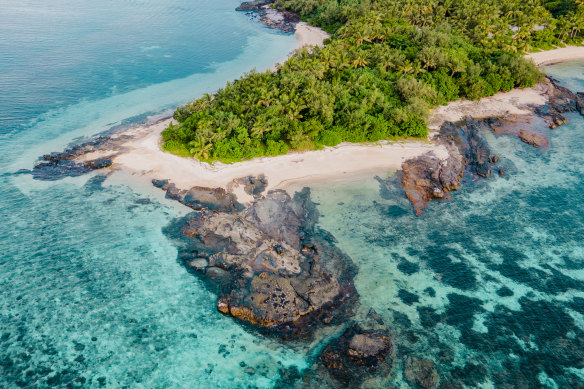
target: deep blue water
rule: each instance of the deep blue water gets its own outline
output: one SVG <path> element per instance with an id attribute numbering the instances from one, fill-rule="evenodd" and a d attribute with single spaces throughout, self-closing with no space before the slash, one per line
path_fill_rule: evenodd
<path id="1" fill-rule="evenodd" d="M 29 2 L 1 6 L 0 26 L 0 243 L 0 387 L 177 387 L 272 387 L 282 367 L 307 368 L 314 359 L 310 348 L 284 344 L 251 333 L 215 310 L 216 297 L 176 261 L 176 249 L 161 229 L 186 211 L 153 188 L 93 175 L 46 183 L 7 173 L 30 166 L 41 153 L 56 150 L 77 137 L 90 135 L 120 124 L 140 120 L 215 88 L 253 67 L 266 68 L 292 50 L 294 38 L 270 30 L 233 11 L 237 1 L 162 1 L 123 1 Z M 390 171 L 357 180 L 314 185 L 311 192 L 323 215 L 320 224 L 338 239 L 338 244 L 360 266 L 356 281 L 363 313 L 373 306 L 394 333 L 398 356 L 391 386 L 408 387 L 402 376 L 403 356 L 411 355 L 436 361 L 445 387 L 576 387 L 584 381 L 584 218 L 583 177 L 584 119 L 571 114 L 569 124 L 551 132 L 551 149 L 541 152 L 511 137 L 484 134 L 508 174 L 474 182 L 469 179 L 450 201 L 433 202 L 423 217 L 415 217 Z M 552 67 L 548 71 L 576 90 L 584 90 L 584 64 L 567 64 Z"/>

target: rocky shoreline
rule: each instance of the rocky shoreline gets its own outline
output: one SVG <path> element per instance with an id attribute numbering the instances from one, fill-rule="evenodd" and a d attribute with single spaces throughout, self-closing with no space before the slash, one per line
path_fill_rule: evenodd
<path id="1" fill-rule="evenodd" d="M 195 186 L 187 190 L 179 188 L 169 180 L 155 179 L 152 184 L 166 192 L 166 196 L 192 209 L 192 213 L 168 226 L 164 231 L 178 245 L 178 261 L 217 294 L 216 308 L 219 312 L 232 317 L 251 330 L 287 341 L 298 340 L 305 344 L 323 330 L 336 333 L 313 359 L 313 365 L 301 374 L 295 369 L 282 370 L 281 384 L 285 387 L 300 386 L 310 388 L 388 384 L 395 365 L 402 368 L 405 380 L 415 387 L 436 388 L 441 378 L 433 361 L 420 359 L 399 348 L 399 340 L 372 309 L 365 317 L 359 315 L 359 297 L 353 282 L 358 270 L 352 260 L 337 247 L 333 236 L 318 227 L 319 214 L 307 188 L 293 194 L 280 190 L 267 190 L 268 182 L 264 175 L 238 177 L 230 185 L 241 187 L 252 200 L 243 205 L 230 187 L 222 188 Z M 535 147 L 544 148 L 549 146 L 548 132 L 568 122 L 565 113 L 578 112 L 584 115 L 584 94 L 572 92 L 549 78 L 543 85 L 548 102 L 544 105 L 530 107 L 531 114 L 521 115 L 516 114 L 478 120 L 468 118 L 458 123 L 444 122 L 432 139 L 435 146 L 447 151 L 446 156 L 433 152 L 404 161 L 398 177 L 417 214 L 422 214 L 429 201 L 449 198 L 449 192 L 459 189 L 464 176 L 488 178 L 495 173 L 504 175 L 499 156 L 494 155 L 482 137 L 483 131 L 514 136 Z M 69 176 L 78 176 L 95 170 L 110 168 L 131 135 L 120 133 L 98 137 L 60 152 L 46 155 L 28 172 L 37 180 L 54 180 Z"/>
<path id="2" fill-rule="evenodd" d="M 282 11 L 276 10 L 272 5 L 276 2 L 273 0 L 268 0 L 264 1 L 258 1 L 244 2 L 236 8 L 236 11 L 244 12 L 253 18 L 258 17 L 260 22 L 266 24 L 269 28 L 278 29 L 287 33 L 291 33 L 295 31 L 295 26 L 300 20 L 296 14 L 286 11 Z"/>
<path id="3" fill-rule="evenodd" d="M 551 130 L 569 122 L 564 113 L 577 112 L 584 116 L 584 92 L 575 93 L 560 85 L 552 78 L 547 77 L 543 85 L 548 102 L 544 105 L 531 107 L 532 115 L 514 115 L 476 120 L 468 118 L 458 123 L 444 122 L 432 139 L 435 144 L 444 146 L 448 152 L 448 158 L 440 158 L 432 152 L 403 162 L 399 177 L 406 196 L 412 204 L 417 215 L 421 215 L 426 208 L 428 202 L 437 199 L 449 199 L 449 192 L 458 190 L 465 173 L 487 179 L 495 169 L 501 176 L 505 173 L 503 169 L 496 166 L 500 158 L 493 154 L 479 133 L 490 130 L 496 134 L 505 134 L 518 137 L 523 142 L 538 148 L 549 147 L 549 133 L 538 128 L 547 126 Z"/>
<path id="4" fill-rule="evenodd" d="M 218 310 L 268 334 L 273 334 L 285 339 L 310 338 L 318 327 L 343 323 L 352 313 L 359 297 L 352 282 L 357 270 L 350 259 L 335 246 L 333 236 L 317 227 L 318 212 L 311 200 L 308 188 L 291 196 L 282 190 L 270 191 L 246 208 L 218 189 L 194 188 L 177 197 L 172 185 L 163 184 L 162 189 L 167 190 L 167 197 L 176 199 L 198 211 L 167 229 L 168 236 L 177 242 L 179 247 L 179 261 L 190 271 L 205 280 L 218 295 L 217 306 Z"/>

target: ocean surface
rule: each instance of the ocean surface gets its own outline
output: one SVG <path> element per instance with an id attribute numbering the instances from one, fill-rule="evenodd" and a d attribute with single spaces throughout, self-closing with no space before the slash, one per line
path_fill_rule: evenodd
<path id="1" fill-rule="evenodd" d="M 60 149 L 77 138 L 138 122 L 218 87 L 252 68 L 264 69 L 286 56 L 295 46 L 295 38 L 267 28 L 234 11 L 237 1 L 39 1 L 2 4 L 0 15 L 0 305 L 0 387 L 273 388 L 281 369 L 294 366 L 302 370 L 312 365 L 316 348 L 272 340 L 252 333 L 215 310 L 216 297 L 176 261 L 177 250 L 161 230 L 186 211 L 154 188 L 122 179 L 112 180 L 96 174 L 53 182 L 33 181 L 29 175 L 13 174 L 20 168 L 30 168 L 40 154 Z M 363 313 L 374 307 L 394 333 L 398 355 L 393 381 L 394 387 L 406 387 L 400 363 L 407 354 L 436 361 L 445 387 L 522 387 L 569 388 L 584 383 L 584 118 L 569 114 L 570 123 L 551 132 L 551 148 L 542 152 L 505 135 L 484 134 L 507 174 L 474 181 L 470 177 L 450 201 L 432 202 L 423 216 L 416 217 L 396 182 L 395 171 L 311 185 L 312 195 L 322 215 L 319 225 L 336 236 L 338 245 L 360 266 L 356 281 Z M 547 70 L 574 90 L 584 90 L 584 63 L 556 65 Z"/>

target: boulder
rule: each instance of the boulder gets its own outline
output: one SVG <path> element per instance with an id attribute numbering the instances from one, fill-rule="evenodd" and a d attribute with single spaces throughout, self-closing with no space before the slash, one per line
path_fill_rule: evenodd
<path id="1" fill-rule="evenodd" d="M 112 163 L 111 159 L 105 158 L 97 158 L 97 159 L 85 162 L 83 165 L 88 168 L 94 170 L 106 168 L 111 166 L 113 164 Z"/>
<path id="2" fill-rule="evenodd" d="M 382 370 L 391 370 L 393 363 L 393 347 L 387 331 L 377 330 L 365 330 L 357 324 L 349 328 L 339 337 L 330 342 L 325 348 L 319 357 L 319 362 L 335 380 L 345 385 L 351 384 L 355 388 L 365 379 Z"/>
<path id="3" fill-rule="evenodd" d="M 523 142 L 531 145 L 538 148 L 545 147 L 549 147 L 549 140 L 545 137 L 536 133 L 521 129 L 519 133 L 519 137 Z"/>
<path id="4" fill-rule="evenodd" d="M 167 180 L 153 179 L 152 181 L 153 185 L 166 191 L 166 197 L 170 199 L 178 201 L 183 204 L 194 210 L 206 210 L 226 212 L 235 212 L 243 210 L 244 206 L 238 202 L 236 196 L 232 193 L 228 193 L 224 188 L 211 188 L 196 186 L 188 190 L 184 190 L 177 188 L 175 184 L 171 183 Z"/>
<path id="5" fill-rule="evenodd" d="M 421 359 L 415 357 L 409 356 L 406 360 L 404 368 L 404 376 L 407 382 L 414 386 L 418 386 L 425 389 L 429 389 L 436 388 L 440 380 L 439 374 L 435 366 L 434 361 Z"/>
<path id="6" fill-rule="evenodd" d="M 350 259 L 334 246 L 331 236 L 315 227 L 318 214 L 314 205 L 310 200 L 308 190 L 304 190 L 291 198 L 285 191 L 271 191 L 251 204 L 248 209 L 238 210 L 228 207 L 199 210 L 181 222 L 178 231 L 167 231 L 182 242 L 179 260 L 217 289 L 219 296 L 217 307 L 219 311 L 269 333 L 273 333 L 285 338 L 310 337 L 315 329 L 322 325 L 333 324 L 352 314 L 352 306 L 356 303 L 357 295 L 352 280 L 356 271 Z"/>

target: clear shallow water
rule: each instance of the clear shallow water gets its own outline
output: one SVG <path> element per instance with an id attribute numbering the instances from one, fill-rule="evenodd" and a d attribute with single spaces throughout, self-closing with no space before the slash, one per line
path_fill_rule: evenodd
<path id="1" fill-rule="evenodd" d="M 215 298 L 176 262 L 176 250 L 160 230 L 174 218 L 185 213 L 152 189 L 115 183 L 102 185 L 100 178 L 84 177 L 49 183 L 32 181 L 30 177 L 9 174 L 19 168 L 30 168 L 41 153 L 58 150 L 75 138 L 90 135 L 122 124 L 129 125 L 215 89 L 252 68 L 265 69 L 286 56 L 296 45 L 295 37 L 270 30 L 233 10 L 240 2 L 229 0 L 213 1 L 50 1 L 29 1 L 1 5 L 0 22 L 0 243 L 0 387 L 113 387 L 270 387 L 280 368 L 291 364 L 305 366 L 303 356 L 277 343 L 247 333 L 233 321 L 216 313 Z"/>
<path id="2" fill-rule="evenodd" d="M 253 68 L 264 70 L 285 57 L 295 47 L 296 39 L 291 35 L 282 34 L 250 21 L 248 16 L 233 10 L 240 3 L 236 0 L 204 1 L 173 0 L 165 2 L 153 0 L 119 2 L 111 0 L 55 1 L 26 0 L 17 4 L 3 4 L 0 16 L 0 140 L 6 147 L 1 163 L 11 162 L 9 168 L 28 168 L 40 153 L 61 148 L 75 137 L 98 133 L 117 125 L 143 121 L 147 115 L 163 112 L 202 94 L 216 90 L 230 80 Z"/>
<path id="3" fill-rule="evenodd" d="M 543 152 L 507 136 L 485 135 L 494 152 L 501 157 L 506 176 L 466 183 L 449 201 L 433 202 L 422 217 L 416 217 L 396 182 L 395 176 L 331 185 L 314 185 L 312 193 L 323 215 L 320 224 L 338 238 L 338 244 L 360 267 L 356 282 L 364 311 L 373 307 L 396 333 L 400 354 L 432 359 L 439 364 L 446 387 L 524 387 L 569 388 L 584 385 L 584 197 L 582 190 L 584 179 L 584 119 L 573 113 L 569 124 L 551 132 L 551 148 Z M 584 63 L 553 66 L 548 72 L 575 90 L 584 90 Z M 399 361 L 394 382 L 397 386 L 404 385 Z"/>
<path id="4" fill-rule="evenodd" d="M 584 121 L 574 115 L 570 124 L 552 132 L 552 148 L 544 154 L 509 137 L 487 136 L 495 152 L 502 157 L 508 175 L 468 184 L 449 201 L 432 203 L 424 216 L 417 219 L 391 176 L 382 182 L 369 178 L 359 182 L 314 186 L 313 195 L 324 215 L 320 225 L 334 234 L 340 246 L 361 266 L 356 281 L 363 311 L 375 307 L 393 330 L 401 354 L 435 359 L 446 379 L 469 386 L 500 387 L 511 378 L 515 386 L 569 387 L 584 380 L 577 351 L 584 326 L 584 212 L 582 201 Z M 36 386 L 111 387 L 272 387 L 282 366 L 307 367 L 313 360 L 303 351 L 244 331 L 236 322 L 217 313 L 213 294 L 176 262 L 176 250 L 160 230 L 185 211 L 153 189 L 108 182 L 92 176 L 47 183 L 33 181 L 27 176 L 1 175 L 0 184 L 0 387 Z M 57 149 L 77 137 L 97 132 L 121 123 L 137 121 L 217 87 L 253 67 L 264 68 L 286 55 L 294 45 L 293 38 L 269 30 L 232 11 L 237 2 L 118 2 L 53 2 L 49 7 L 38 1 L 5 6 L 0 16 L 0 84 L 6 92 L 0 101 L 0 170 L 7 172 L 29 167 L 39 154 Z M 584 90 L 582 64 L 553 66 L 549 71 L 579 90 Z M 394 385 L 404 387 L 399 360 Z"/>

